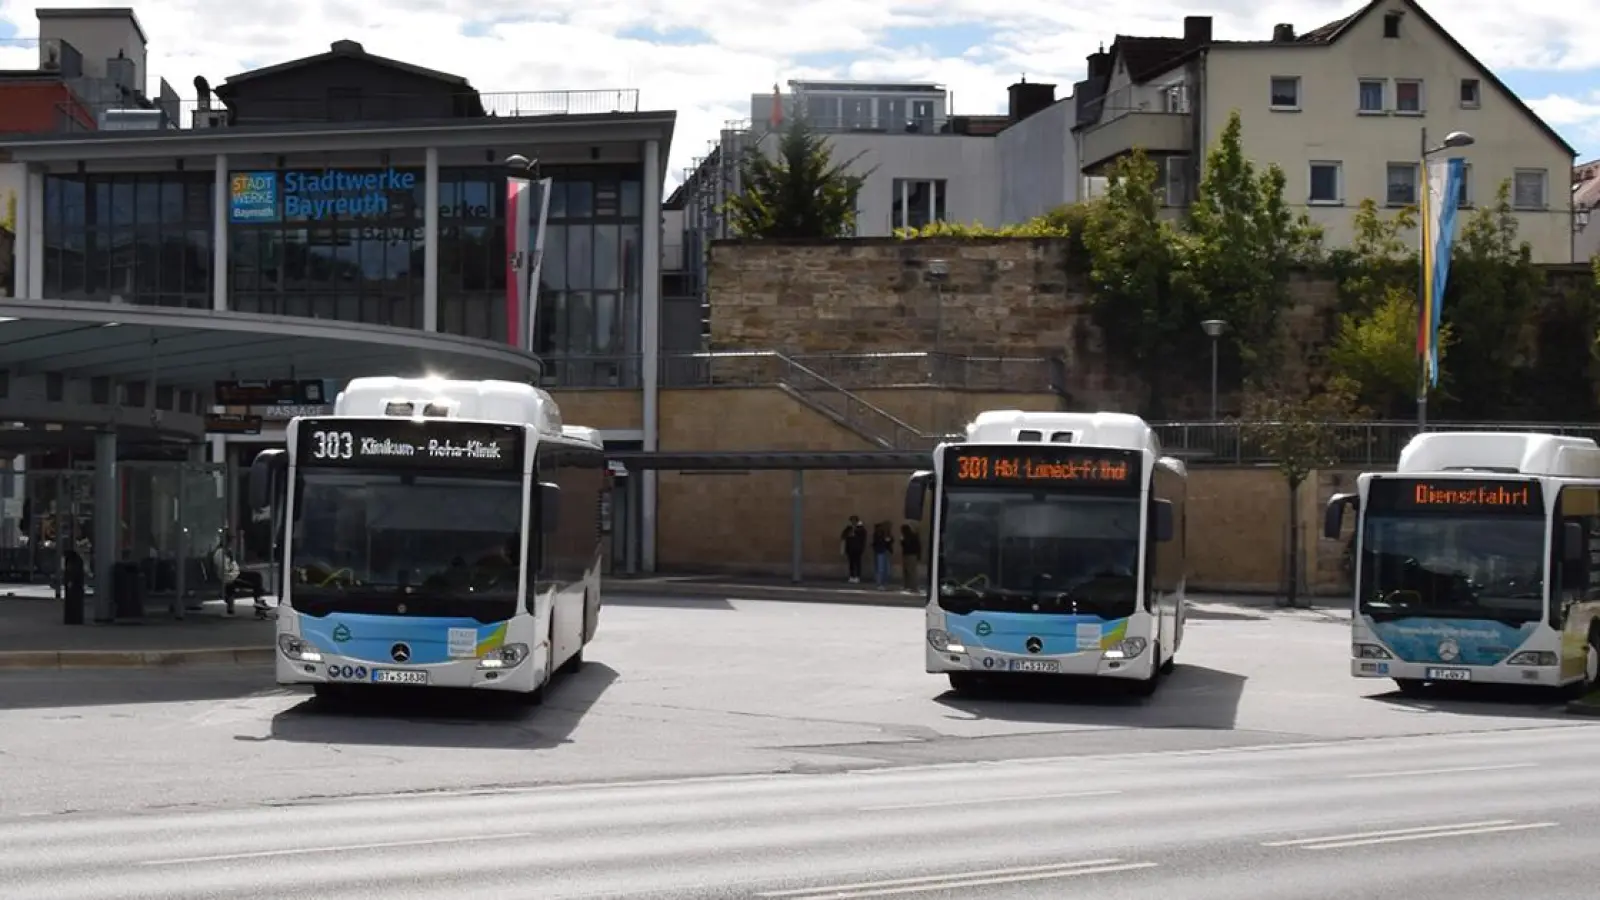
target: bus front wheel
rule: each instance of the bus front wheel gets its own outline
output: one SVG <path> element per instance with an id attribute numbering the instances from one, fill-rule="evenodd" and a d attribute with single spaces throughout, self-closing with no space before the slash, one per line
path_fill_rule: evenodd
<path id="1" fill-rule="evenodd" d="M 1132 683 L 1132 688 L 1135 696 L 1147 698 L 1155 694 L 1161 683 L 1163 676 L 1169 669 L 1156 661 L 1161 659 L 1161 649 L 1159 644 L 1153 644 L 1151 648 L 1152 656 L 1152 668 L 1148 677 Z"/>
<path id="2" fill-rule="evenodd" d="M 977 693 L 981 685 L 977 674 L 970 672 L 949 672 L 948 677 L 951 690 L 959 694 L 973 694 Z"/>

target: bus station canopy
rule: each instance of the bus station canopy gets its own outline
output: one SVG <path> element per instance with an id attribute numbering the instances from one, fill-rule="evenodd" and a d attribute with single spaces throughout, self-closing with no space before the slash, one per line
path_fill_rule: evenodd
<path id="1" fill-rule="evenodd" d="M 70 377 L 146 380 L 209 391 L 216 381 L 304 378 L 344 379 L 374 375 L 418 376 L 431 374 L 455 378 L 536 382 L 541 369 L 537 356 L 507 344 L 413 329 L 300 317 L 78 301 L 0 299 L 0 368 L 18 375 L 53 372 Z"/>

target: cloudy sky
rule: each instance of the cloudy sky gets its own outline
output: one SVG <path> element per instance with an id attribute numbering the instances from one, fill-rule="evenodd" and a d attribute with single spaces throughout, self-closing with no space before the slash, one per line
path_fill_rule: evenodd
<path id="1" fill-rule="evenodd" d="M 953 90 L 955 113 L 1002 112 L 1006 86 L 1021 75 L 1066 86 L 1082 77 L 1085 55 L 1117 33 L 1178 36 L 1185 14 L 1211 14 L 1218 39 L 1269 38 L 1273 23 L 1290 22 L 1302 31 L 1355 11 L 1361 0 L 1148 0 L 1122 12 L 1113 4 L 1068 0 L 876 0 L 543 0 L 531 3 L 502 0 L 278 0 L 269 4 L 218 0 L 129 0 L 150 38 L 151 81 L 164 76 L 187 100 L 197 73 L 216 83 L 237 72 L 325 51 L 332 39 L 355 38 L 370 52 L 465 76 L 482 92 L 638 87 L 644 108 L 678 110 L 672 183 L 725 121 L 749 117 L 749 95 L 794 77 L 934 81 Z M 1600 19 L 1591 0 L 1526 4 L 1492 0 L 1433 0 L 1428 11 L 1576 146 L 1584 160 L 1600 156 Z M 0 0 L 0 68 L 31 68 L 36 64 L 37 4 Z M 59 0 L 46 6 L 104 6 L 107 0 Z"/>

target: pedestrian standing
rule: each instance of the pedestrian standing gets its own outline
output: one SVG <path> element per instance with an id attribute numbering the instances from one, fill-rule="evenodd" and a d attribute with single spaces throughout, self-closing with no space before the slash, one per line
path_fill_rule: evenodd
<path id="1" fill-rule="evenodd" d="M 894 542 L 891 522 L 881 521 L 875 525 L 872 540 L 875 562 L 875 582 L 878 590 L 886 590 L 889 581 Z"/>
<path id="2" fill-rule="evenodd" d="M 852 514 L 841 534 L 841 552 L 847 559 L 849 583 L 855 584 L 861 582 L 862 558 L 865 552 L 867 541 L 867 530 L 858 516 Z"/>
<path id="3" fill-rule="evenodd" d="M 922 551 L 920 537 L 915 526 L 910 523 L 903 523 L 901 529 L 901 553 L 903 584 L 906 593 L 917 593 L 919 564 Z"/>

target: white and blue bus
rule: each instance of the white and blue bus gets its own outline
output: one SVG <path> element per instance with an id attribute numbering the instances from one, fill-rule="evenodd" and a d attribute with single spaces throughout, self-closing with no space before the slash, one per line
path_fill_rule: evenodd
<path id="1" fill-rule="evenodd" d="M 1354 492 L 1332 496 L 1326 510 L 1324 537 L 1341 540 L 1345 508 L 1355 507 L 1351 674 L 1358 678 L 1393 679 L 1403 693 L 1414 693 L 1433 683 L 1497 683 L 1588 690 L 1600 679 L 1600 456 L 1600 447 L 1591 439 L 1519 432 L 1436 432 L 1417 435 L 1403 449 L 1395 472 L 1361 473 Z"/>
<path id="2" fill-rule="evenodd" d="M 1006 410 L 983 412 L 968 426 L 964 442 L 942 443 L 933 452 L 933 470 L 914 474 L 907 489 L 905 518 L 920 522 L 930 487 L 934 498 L 930 545 L 930 594 L 926 612 L 926 671 L 947 674 L 952 689 L 965 693 L 997 678 L 1025 674 L 1093 676 L 1121 681 L 1140 694 L 1151 694 L 1172 667 L 1184 635 L 1186 564 L 1183 525 L 1188 473 L 1181 462 L 1164 456 L 1154 431 L 1137 416 L 1112 413 L 1055 413 Z"/>
<path id="3" fill-rule="evenodd" d="M 332 416 L 293 418 L 287 427 L 287 449 L 259 454 L 250 473 L 251 506 L 272 508 L 281 547 L 276 672 L 278 684 L 312 684 L 319 695 L 341 696 L 357 686 L 418 685 L 517 692 L 540 703 L 555 671 L 581 667 L 585 645 L 595 636 L 601 599 L 601 508 L 611 483 L 602 448 L 593 429 L 562 426 L 558 406 L 545 391 L 519 383 L 380 377 L 354 379 L 338 397 Z"/>

